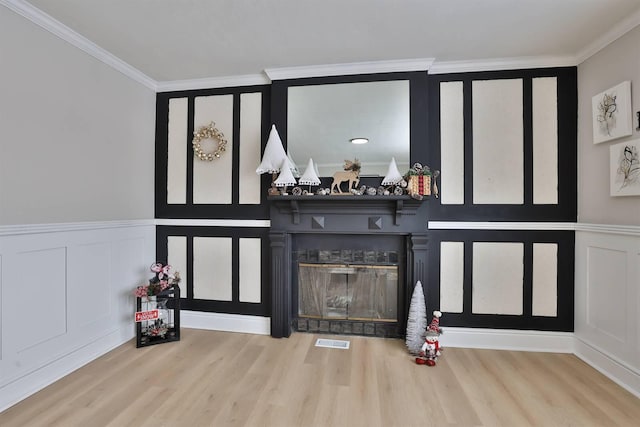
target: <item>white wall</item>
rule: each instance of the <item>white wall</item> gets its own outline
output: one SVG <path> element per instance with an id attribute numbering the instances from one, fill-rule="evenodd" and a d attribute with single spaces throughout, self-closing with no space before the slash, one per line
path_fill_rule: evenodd
<path id="1" fill-rule="evenodd" d="M 154 200 L 154 145 L 155 93 L 4 7 L 0 7 L 0 225 L 153 218 Z"/>
<path id="2" fill-rule="evenodd" d="M 154 190 L 154 143 L 155 93 L 0 5 L 0 411 L 133 337 L 134 288 L 150 278 L 148 267 L 155 259 Z"/>
<path id="3" fill-rule="evenodd" d="M 578 221 L 576 239 L 575 320 L 576 354 L 640 397 L 640 196 L 609 197 L 609 145 L 639 137 L 635 113 L 640 107 L 640 25 L 578 66 L 578 160 Z M 595 145 L 593 144 L 591 102 L 593 96 L 626 80 L 632 81 L 632 108 L 634 115 L 634 130 L 631 136 Z"/>
<path id="4" fill-rule="evenodd" d="M 0 228 L 0 411 L 130 339 L 134 336 L 133 314 L 135 310 L 133 289 L 151 276 L 148 267 L 155 251 L 155 227 L 152 220 L 142 221 L 120 221 L 97 223 L 81 223 L 46 226 L 5 226 Z"/>
<path id="5" fill-rule="evenodd" d="M 578 66 L 578 222 L 585 223 L 640 225 L 640 196 L 630 197 L 610 197 L 609 182 L 609 145 L 620 142 L 640 138 L 640 132 L 634 129 L 637 125 L 634 112 L 640 111 L 640 40 L 640 25 Z M 592 97 L 626 80 L 630 80 L 632 88 L 633 134 L 627 137 L 594 145 L 592 126 Z"/>

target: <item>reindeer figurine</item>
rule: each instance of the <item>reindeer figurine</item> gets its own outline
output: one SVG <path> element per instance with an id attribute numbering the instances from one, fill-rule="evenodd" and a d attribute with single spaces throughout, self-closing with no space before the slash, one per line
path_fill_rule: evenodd
<path id="1" fill-rule="evenodd" d="M 331 188 L 331 192 L 341 194 L 343 193 L 340 187 L 341 183 L 348 181 L 349 184 L 348 191 L 349 194 L 355 183 L 356 188 L 359 183 L 359 174 L 361 166 L 357 159 L 353 160 L 355 161 L 345 160 L 344 171 L 339 171 L 334 173 Z M 335 186 L 336 191 L 333 190 Z"/>

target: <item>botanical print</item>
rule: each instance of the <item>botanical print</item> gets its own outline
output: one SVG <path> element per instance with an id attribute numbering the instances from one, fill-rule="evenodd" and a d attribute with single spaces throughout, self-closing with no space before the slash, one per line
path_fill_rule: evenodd
<path id="1" fill-rule="evenodd" d="M 617 144 L 610 147 L 611 184 L 610 188 L 612 196 L 640 195 L 640 140 Z"/>
<path id="2" fill-rule="evenodd" d="M 597 95 L 592 98 L 593 120 L 593 135 L 595 144 L 625 136 L 631 135 L 632 131 L 630 92 L 631 90 L 630 81 L 626 81 Z"/>
<path id="3" fill-rule="evenodd" d="M 597 119 L 600 124 L 600 131 L 610 137 L 612 128 L 615 128 L 617 113 L 617 106 L 616 101 L 617 95 L 614 93 L 606 93 L 606 91 L 598 105 L 598 112 Z"/>

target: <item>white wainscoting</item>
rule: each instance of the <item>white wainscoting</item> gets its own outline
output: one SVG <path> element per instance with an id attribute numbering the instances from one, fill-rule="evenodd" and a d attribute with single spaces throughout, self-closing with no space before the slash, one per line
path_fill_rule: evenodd
<path id="1" fill-rule="evenodd" d="M 575 330 L 576 355 L 640 398 L 640 226 L 611 226 L 591 224 L 577 224 L 576 230 Z"/>
<path id="2" fill-rule="evenodd" d="M 153 221 L 122 221 L 58 224 L 5 226 L 0 227 L 0 412 L 135 336 L 133 314 L 135 307 L 132 292 L 136 285 L 146 282 L 150 276 L 148 266 L 155 261 L 155 225 Z"/>

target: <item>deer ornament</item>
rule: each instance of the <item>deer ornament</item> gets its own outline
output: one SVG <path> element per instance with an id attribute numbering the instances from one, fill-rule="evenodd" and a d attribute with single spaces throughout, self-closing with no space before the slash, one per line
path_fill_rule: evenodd
<path id="1" fill-rule="evenodd" d="M 351 193 L 351 189 L 355 186 L 357 187 L 359 183 L 359 174 L 361 166 L 357 159 L 353 161 L 345 160 L 344 171 L 339 171 L 334 173 L 331 188 L 331 193 L 343 194 L 343 193 L 340 187 L 343 182 L 348 182 L 349 186 L 348 185 L 347 193 Z"/>

